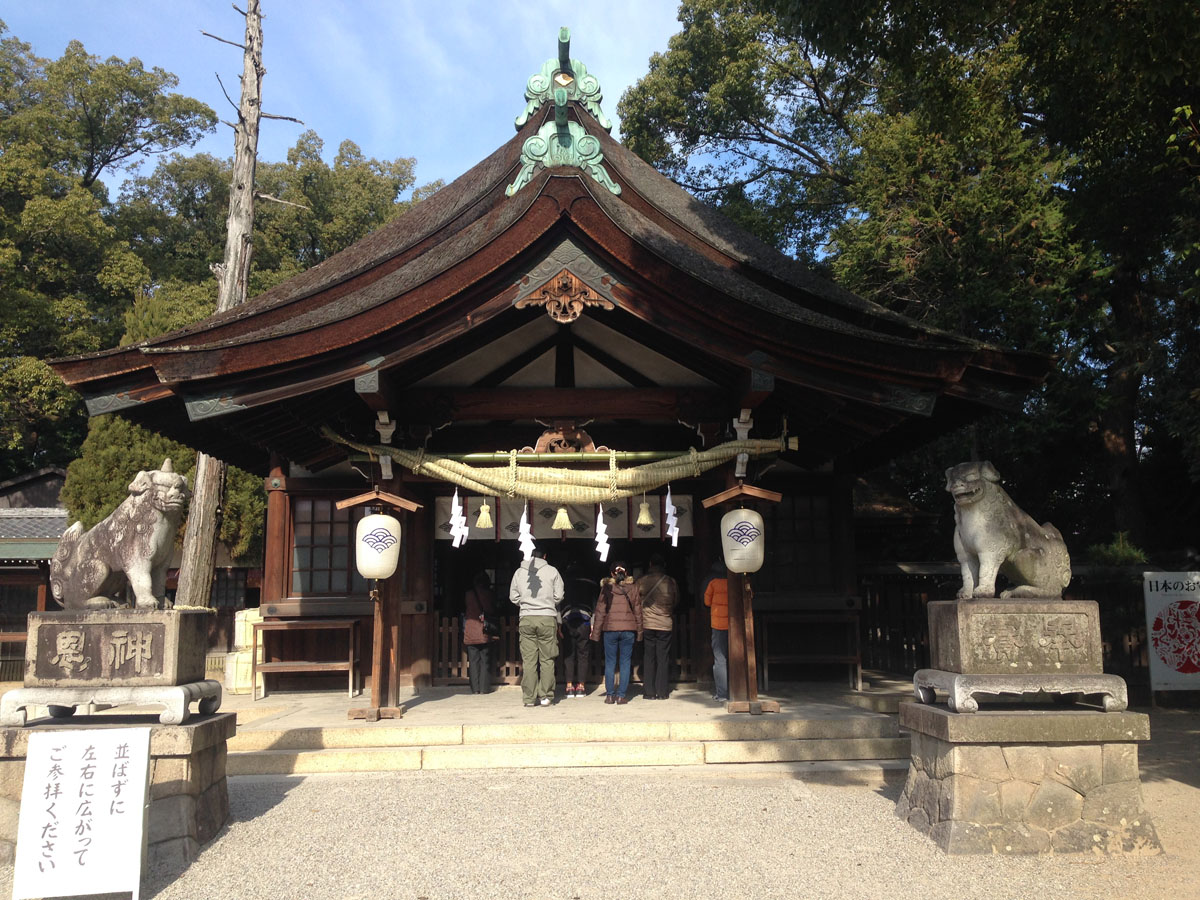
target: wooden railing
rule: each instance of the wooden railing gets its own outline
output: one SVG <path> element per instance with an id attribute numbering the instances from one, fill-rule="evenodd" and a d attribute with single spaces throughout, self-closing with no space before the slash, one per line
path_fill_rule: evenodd
<path id="1" fill-rule="evenodd" d="M 455 685 L 468 683 L 466 650 L 463 644 L 459 617 L 439 616 L 434 658 L 433 681 L 434 685 Z M 519 684 L 522 672 L 518 640 L 518 619 L 514 616 L 501 619 L 501 631 L 497 641 L 493 642 L 493 682 L 500 684 Z M 694 652 L 696 642 L 693 617 L 686 613 L 676 615 L 673 646 L 674 658 L 671 675 L 672 682 L 696 680 L 697 661 Z M 589 683 L 602 681 L 604 672 L 604 653 L 602 643 L 593 643 L 591 648 Z M 635 645 L 632 681 L 640 682 L 641 643 Z M 561 677 L 561 661 L 557 669 Z"/>

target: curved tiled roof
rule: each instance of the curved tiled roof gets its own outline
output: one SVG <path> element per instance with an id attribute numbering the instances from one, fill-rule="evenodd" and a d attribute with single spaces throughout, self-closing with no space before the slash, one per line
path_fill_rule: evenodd
<path id="1" fill-rule="evenodd" d="M 54 362 L 64 379 L 93 397 L 117 398 L 106 406 L 150 422 L 150 406 L 168 400 L 176 411 L 185 398 L 175 385 L 212 397 L 250 392 L 262 403 L 324 390 L 371 367 L 363 360 L 410 359 L 406 353 L 389 352 L 418 340 L 426 353 L 490 319 L 522 272 L 531 271 L 555 242 L 577 241 L 623 279 L 621 307 L 684 345 L 704 344 L 727 363 L 766 370 L 786 380 L 793 372 L 805 391 L 831 390 L 838 403 L 877 403 L 896 411 L 886 399 L 893 390 L 920 390 L 953 399 L 956 421 L 973 402 L 981 407 L 1018 400 L 1045 376 L 1051 361 L 1043 356 L 1000 349 L 915 322 L 829 282 L 760 241 L 670 181 L 611 138 L 583 108 L 572 102 L 570 114 L 600 142 L 606 170 L 621 187 L 617 195 L 576 167 L 541 169 L 510 198 L 505 191 L 522 165 L 522 147 L 554 114 L 550 105 L 531 118 L 514 137 L 455 181 L 352 246 L 237 308 L 140 344 Z M 274 419 L 265 435 L 220 434 L 219 441 L 252 440 L 261 448 L 289 429 L 312 429 L 306 425 L 281 425 Z M 894 417 L 844 416 L 848 428 L 885 430 L 897 427 Z M 205 420 L 175 431 L 195 445 L 221 423 Z M 702 339 L 697 329 L 728 335 L 731 350 L 715 339 Z M 187 420 L 175 413 L 159 418 L 168 430 Z M 933 400 L 913 405 L 909 412 L 929 416 Z M 653 310 L 661 297 L 676 318 Z M 881 382 L 879 391 L 863 389 L 871 378 Z M 475 319 L 471 305 L 492 311 Z M 780 387 L 784 402 L 796 392 Z M 838 392 L 839 379 L 852 387 Z"/>

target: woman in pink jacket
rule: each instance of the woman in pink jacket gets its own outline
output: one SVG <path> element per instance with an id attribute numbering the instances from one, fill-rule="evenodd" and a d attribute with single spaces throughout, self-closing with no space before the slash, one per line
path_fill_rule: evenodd
<path id="1" fill-rule="evenodd" d="M 623 563 L 614 563 L 610 570 L 610 577 L 603 579 L 592 624 L 591 640 L 602 640 L 605 654 L 605 675 L 606 703 L 625 704 L 631 675 L 631 659 L 635 641 L 642 639 L 643 624 L 641 599 L 636 582 L 629 576 Z"/>

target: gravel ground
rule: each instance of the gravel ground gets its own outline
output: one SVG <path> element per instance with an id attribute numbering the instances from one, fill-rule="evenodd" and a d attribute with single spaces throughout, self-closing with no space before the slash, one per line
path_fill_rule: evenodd
<path id="1" fill-rule="evenodd" d="M 781 774 L 729 777 L 664 770 L 494 771 L 486 773 L 402 773 L 361 777 L 232 778 L 230 824 L 178 880 L 152 871 L 141 896 L 158 900 L 207 900 L 218 897 L 257 898 L 448 900 L 455 898 L 673 898 L 796 898 L 964 900 L 1057 900 L 1061 898 L 1185 899 L 1200 896 L 1195 854 L 1135 859 L 948 857 L 893 814 L 899 778 L 872 787 L 828 785 Z M 1193 810 L 1200 792 L 1190 787 Z"/>
<path id="2" fill-rule="evenodd" d="M 428 900 L 534 898 L 569 900 L 662 898 L 908 900 L 1200 900 L 1200 712 L 1158 711 L 1151 714 L 1156 737 L 1141 750 L 1143 794 L 1167 853 L 1152 857 L 949 857 L 893 814 L 904 771 L 866 785 L 844 785 L 844 775 L 768 767 L 705 769 L 494 770 L 486 772 L 417 772 L 373 775 L 229 779 L 231 816 L 225 828 L 181 877 L 150 871 L 141 896 L 158 900 L 297 898 L 304 900 Z M 0 897 L 11 896 L 11 866 L 0 869 Z"/>

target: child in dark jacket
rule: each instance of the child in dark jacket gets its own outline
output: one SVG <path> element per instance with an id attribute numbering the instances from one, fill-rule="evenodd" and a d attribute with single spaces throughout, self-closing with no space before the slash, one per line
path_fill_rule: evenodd
<path id="1" fill-rule="evenodd" d="M 594 599 L 596 595 L 596 581 L 569 570 L 564 581 L 565 596 L 559 607 L 562 615 L 564 676 L 566 683 L 566 695 L 569 699 L 586 695 L 586 683 L 590 662 L 591 647 L 590 638 Z"/>

